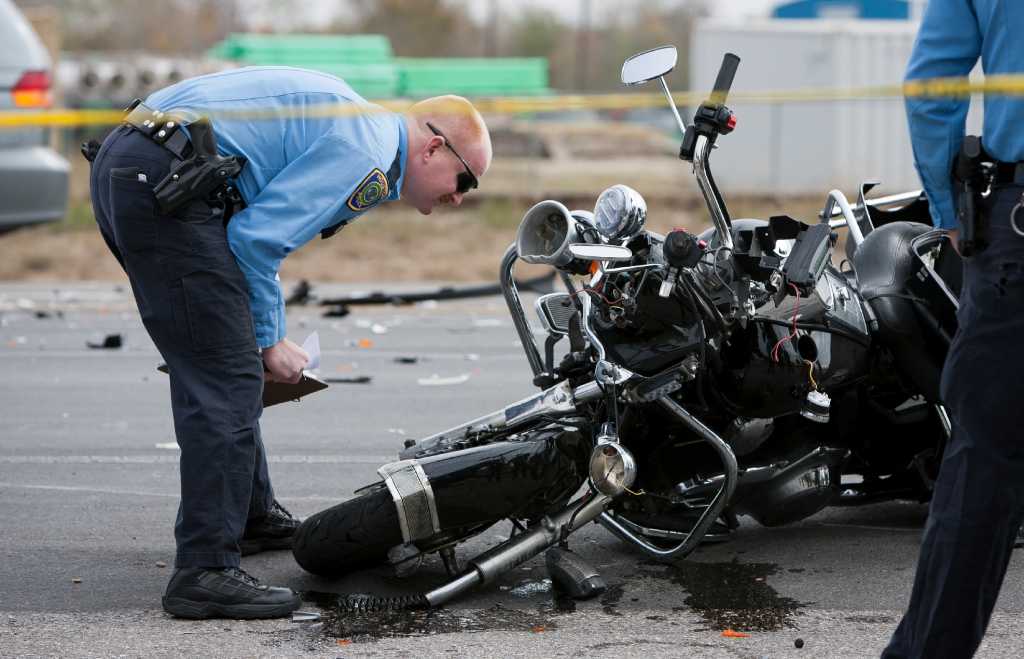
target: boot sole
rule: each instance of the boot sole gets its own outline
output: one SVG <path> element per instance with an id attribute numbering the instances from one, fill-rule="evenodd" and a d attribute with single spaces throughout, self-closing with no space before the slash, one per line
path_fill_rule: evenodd
<path id="1" fill-rule="evenodd" d="M 278 538 L 250 539 L 242 539 L 239 543 L 240 555 L 245 556 L 266 551 L 291 549 L 293 544 L 293 536 Z"/>
<path id="2" fill-rule="evenodd" d="M 213 602 L 205 602 L 189 600 L 181 598 L 163 597 L 162 602 L 163 609 L 175 617 L 190 619 L 226 618 L 237 619 L 263 619 L 284 617 L 301 607 L 301 602 L 298 598 L 289 602 L 278 604 L 228 604 Z"/>

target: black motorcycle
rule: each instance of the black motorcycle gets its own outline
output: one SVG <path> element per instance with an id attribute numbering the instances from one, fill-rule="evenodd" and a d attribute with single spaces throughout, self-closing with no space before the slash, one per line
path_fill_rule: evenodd
<path id="1" fill-rule="evenodd" d="M 938 399 L 938 378 L 955 326 L 960 260 L 941 232 L 931 229 L 926 198 L 919 192 L 867 200 L 868 183 L 853 206 L 835 189 L 816 222 L 806 223 L 784 216 L 731 220 L 707 161 L 717 139 L 733 130 L 736 118 L 724 104 L 740 58 L 727 53 L 710 98 L 698 107 L 691 125 L 683 126 L 663 77 L 677 63 L 674 46 L 640 53 L 624 63 L 621 80 L 628 85 L 659 79 L 684 136 L 679 157 L 691 164 L 715 227 L 698 236 L 678 229 L 663 236 L 645 230 L 646 206 L 638 192 L 619 184 L 602 192 L 593 211 L 570 210 L 557 201 L 542 201 L 527 212 L 501 265 L 501 287 L 540 392 L 505 408 L 419 441 L 408 440 L 397 461 L 380 467 L 380 481 L 356 491 L 354 498 L 309 517 L 297 532 L 293 552 L 298 563 L 309 572 L 329 577 L 390 561 L 400 573 L 412 571 L 426 553 L 438 552 L 452 575 L 450 583 L 401 603 L 410 606 L 437 606 L 558 544 L 592 520 L 661 561 L 684 558 L 702 541 L 724 540 L 738 527 L 737 515 L 748 515 L 766 526 L 801 520 L 830 505 L 852 505 L 899 498 L 928 499 L 951 425 Z M 513 266 L 518 260 L 554 266 L 567 291 L 540 296 L 535 308 L 548 335 L 541 352 L 536 344 L 513 279 Z M 512 537 L 459 566 L 454 547 L 503 519 L 512 522 Z M 843 262 L 835 266 L 836 227 L 848 227 Z"/>

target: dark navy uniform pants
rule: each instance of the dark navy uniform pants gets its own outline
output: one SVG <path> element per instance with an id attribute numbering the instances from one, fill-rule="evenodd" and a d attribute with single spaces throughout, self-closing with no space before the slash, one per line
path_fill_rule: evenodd
<path id="1" fill-rule="evenodd" d="M 218 567 L 239 565 L 239 542 L 248 519 L 265 515 L 274 499 L 258 424 L 262 406 L 263 368 L 250 313 L 247 284 L 227 244 L 222 211 L 199 200 L 172 215 L 162 215 L 157 208 L 152 187 L 168 174 L 173 155 L 138 132 L 122 125 L 108 136 L 92 166 L 91 193 L 96 220 L 107 244 L 127 272 L 143 323 L 169 368 L 170 390 L 176 436 L 180 449 L 181 500 L 175 530 L 177 567 Z"/>
<path id="2" fill-rule="evenodd" d="M 1024 186 L 1008 186 L 997 189 L 991 198 L 990 245 L 979 254 L 966 260 L 958 317 L 959 326 L 943 371 L 941 393 L 953 422 L 953 434 L 943 458 L 926 525 L 909 607 L 882 657 L 926 657 L 931 659 L 973 656 L 984 635 L 1010 559 L 1015 535 L 1024 515 L 1024 343 L 1024 239 L 1009 227 L 1010 210 L 1020 201 Z M 1024 226 L 1024 209 L 1018 217 Z"/>

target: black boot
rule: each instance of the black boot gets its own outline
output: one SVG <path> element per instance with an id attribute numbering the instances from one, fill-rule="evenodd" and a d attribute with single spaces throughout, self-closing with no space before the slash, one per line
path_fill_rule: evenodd
<path id="1" fill-rule="evenodd" d="M 264 517 L 251 519 L 247 523 L 243 536 L 239 543 L 240 552 L 244 556 L 268 550 L 285 549 L 291 549 L 294 535 L 300 524 L 299 520 L 293 517 L 281 504 L 274 500 L 272 506 Z"/>
<path id="2" fill-rule="evenodd" d="M 162 601 L 164 610 L 177 617 L 195 619 L 215 618 L 219 617 L 240 619 L 273 618 L 286 616 L 300 606 L 301 600 L 297 594 L 288 588 L 266 586 L 239 568 L 179 568 L 173 574 Z"/>

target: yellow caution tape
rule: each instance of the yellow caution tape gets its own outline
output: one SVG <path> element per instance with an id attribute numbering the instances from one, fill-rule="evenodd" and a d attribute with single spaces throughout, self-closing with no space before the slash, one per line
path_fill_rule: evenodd
<path id="1" fill-rule="evenodd" d="M 978 94 L 1017 96 L 1024 95 L 1024 75 L 993 75 L 975 83 L 964 77 L 917 80 L 900 85 L 871 86 L 847 88 L 815 88 L 778 91 L 732 91 L 729 97 L 729 104 L 769 104 L 880 99 L 893 99 L 903 97 L 928 98 L 963 98 Z M 579 110 L 624 110 L 664 106 L 664 96 L 656 93 L 640 94 L 607 94 L 522 97 L 482 97 L 473 99 L 474 106 L 483 114 L 516 114 Z M 104 109 L 75 110 L 59 109 L 36 111 L 0 111 L 0 128 L 39 127 L 80 127 L 115 125 L 123 119 L 123 111 Z M 306 107 L 299 109 L 303 116 L 323 117 L 352 115 L 367 112 L 365 106 L 326 104 L 315 108 Z M 221 119 L 261 120 L 287 117 L 288 110 L 275 108 L 266 110 L 222 111 L 215 115 Z M 677 106 L 695 106 L 708 98 L 707 92 L 688 91 L 672 94 Z M 401 112 L 415 101 L 383 100 L 374 102 L 386 111 Z"/>

